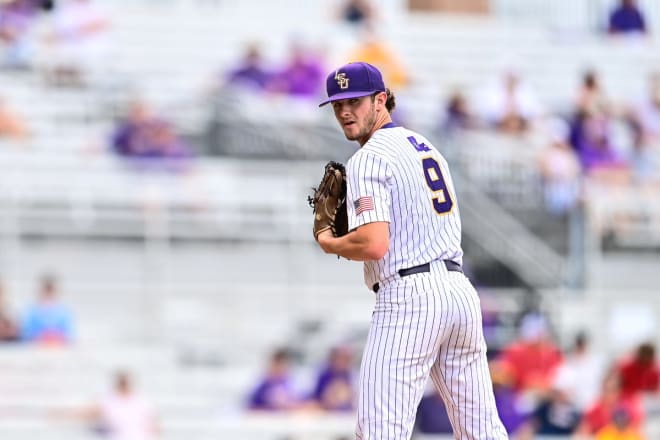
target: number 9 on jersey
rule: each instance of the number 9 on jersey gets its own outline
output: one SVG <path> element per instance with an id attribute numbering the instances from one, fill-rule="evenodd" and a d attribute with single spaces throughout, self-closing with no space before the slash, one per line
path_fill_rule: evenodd
<path id="1" fill-rule="evenodd" d="M 433 193 L 433 206 L 435 211 L 439 214 L 446 214 L 452 210 L 453 204 L 447 185 L 442 174 L 440 164 L 432 157 L 422 158 L 422 162 L 426 183 Z"/>

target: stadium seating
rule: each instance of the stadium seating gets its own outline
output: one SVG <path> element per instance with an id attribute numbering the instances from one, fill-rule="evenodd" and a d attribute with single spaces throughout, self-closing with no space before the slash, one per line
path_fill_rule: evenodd
<path id="1" fill-rule="evenodd" d="M 331 118 L 314 114 L 308 118 L 319 131 L 312 134 L 279 126 L 289 115 L 274 111 L 271 120 L 253 122 L 267 112 L 230 106 L 220 121 L 230 127 L 221 157 L 198 160 L 189 174 L 144 173 L 110 155 L 105 142 L 122 105 L 135 95 L 143 96 L 174 118 L 186 135 L 199 136 L 207 126 L 213 104 L 206 85 L 238 58 L 246 41 L 261 41 L 271 64 L 285 56 L 288 43 L 296 37 L 327 48 L 328 64 L 341 62 L 352 36 L 343 35 L 329 19 L 332 5 L 290 0 L 256 1 L 196 0 L 141 1 L 115 0 L 105 3 L 113 15 L 113 49 L 105 67 L 92 73 L 89 88 L 57 89 L 46 84 L 40 72 L 0 72 L 0 93 L 25 115 L 33 134 L 24 149 L 0 142 L 0 270 L 9 283 L 12 303 L 23 307 L 31 300 L 32 281 L 41 270 L 51 268 L 64 279 L 64 297 L 73 304 L 78 324 L 77 341 L 71 349 L 55 350 L 3 346 L 0 350 L 0 415 L 0 439 L 87 440 L 91 433 L 79 423 L 48 418 L 48 409 L 84 406 L 107 388 L 109 374 L 120 366 L 135 372 L 140 389 L 153 399 L 164 422 L 166 440 L 213 439 L 272 440 L 273 435 L 292 435 L 295 440 L 334 440 L 353 431 L 353 417 L 290 417 L 244 415 L 239 408 L 266 355 L 275 346 L 291 344 L 301 353 L 306 369 L 323 359 L 327 348 L 339 340 L 362 341 L 374 297 L 361 286 L 361 266 L 330 258 L 312 247 L 306 198 L 327 156 L 346 158 L 353 148 L 330 129 Z M 594 66 L 601 74 L 609 94 L 633 98 L 643 93 L 645 74 L 660 67 L 654 48 L 656 37 L 647 42 L 605 41 L 582 31 L 593 24 L 592 11 L 577 11 L 565 25 L 581 30 L 563 35 L 538 25 L 538 8 L 548 8 L 543 20 L 552 25 L 578 7 L 575 2 L 497 0 L 494 14 L 504 20 L 402 13 L 405 1 L 381 1 L 385 23 L 381 36 L 402 55 L 414 79 L 409 89 L 397 91 L 402 112 L 412 125 L 432 133 L 447 95 L 458 86 L 474 97 L 505 68 L 515 66 L 538 92 L 546 108 L 562 113 L 572 104 L 581 72 Z M 504 208 L 539 213 L 542 187 L 535 165 L 537 142 L 476 133 L 459 144 L 438 142 L 456 166 L 457 179 L 464 178 L 466 233 L 522 273 L 521 278 L 537 287 L 552 287 L 564 271 L 562 256 L 523 228 Z M 594 330 L 596 348 L 617 353 L 631 341 L 606 333 L 607 319 L 620 308 L 622 290 L 632 286 L 638 294 L 627 296 L 628 305 L 647 301 L 658 282 L 653 258 L 630 254 L 604 257 L 594 244 L 587 291 L 541 290 L 553 316 L 562 316 L 560 335 L 564 340 L 585 325 Z M 588 202 L 590 246 L 616 225 L 618 246 L 647 249 L 660 244 L 660 208 L 655 192 L 622 191 L 614 197 L 594 187 Z M 494 291 L 499 306 L 512 327 L 520 291 Z M 417 440 L 445 440 L 449 437 L 419 436 Z M 660 305 L 653 302 L 647 309 L 658 312 Z M 320 286 L 340 278 L 345 283 Z M 483 206 L 493 206 L 484 217 Z"/>

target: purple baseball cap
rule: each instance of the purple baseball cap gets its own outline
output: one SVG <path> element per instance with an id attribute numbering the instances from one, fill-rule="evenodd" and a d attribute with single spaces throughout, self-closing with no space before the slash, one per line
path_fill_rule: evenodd
<path id="1" fill-rule="evenodd" d="M 385 92 L 385 85 L 381 74 L 379 70 L 371 64 L 364 62 L 355 62 L 344 65 L 328 75 L 326 82 L 326 87 L 328 99 L 321 103 L 319 107 L 323 106 L 333 101 L 366 96 L 379 92 Z"/>

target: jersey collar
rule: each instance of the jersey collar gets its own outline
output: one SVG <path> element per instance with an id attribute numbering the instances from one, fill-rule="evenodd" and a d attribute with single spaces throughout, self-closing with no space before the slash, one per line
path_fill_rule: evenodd
<path id="1" fill-rule="evenodd" d="M 380 127 L 381 129 L 386 128 L 394 128 L 398 126 L 393 122 L 390 122 Z"/>

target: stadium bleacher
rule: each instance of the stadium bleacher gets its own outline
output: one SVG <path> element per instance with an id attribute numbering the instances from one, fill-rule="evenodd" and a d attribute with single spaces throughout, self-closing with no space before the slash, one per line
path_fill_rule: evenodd
<path id="1" fill-rule="evenodd" d="M 322 114 L 307 115 L 312 131 L 295 131 L 281 122 L 296 118 L 276 111 L 271 120 L 259 120 L 274 103 L 259 109 L 244 102 L 221 104 L 216 122 L 224 128 L 220 156 L 200 158 L 189 175 L 138 172 L 108 152 L 106 142 L 124 103 L 139 94 L 169 114 L 188 137 L 202 143 L 215 107 L 206 85 L 238 58 L 246 41 L 261 40 L 270 63 L 285 56 L 290 39 L 302 38 L 314 45 L 327 45 L 327 65 L 341 59 L 355 37 L 341 33 L 330 18 L 333 2 L 268 1 L 104 1 L 112 19 L 112 50 L 102 68 L 92 71 L 87 88 L 58 88 L 47 84 L 39 68 L 29 72 L 0 71 L 0 92 L 29 122 L 32 137 L 20 148 L 0 140 L 0 273 L 9 286 L 11 304 L 24 307 L 31 297 L 33 279 L 44 269 L 51 269 L 64 279 L 64 296 L 73 305 L 80 328 L 75 346 L 56 350 L 18 346 L 0 347 L 0 439 L 84 440 L 94 436 L 82 423 L 49 417 L 49 410 L 84 405 L 108 387 L 108 374 L 121 366 L 133 371 L 140 389 L 151 397 L 163 421 L 163 439 L 217 439 L 270 440 L 287 436 L 299 440 L 332 440 L 353 434 L 353 415 L 288 417 L 243 414 L 241 406 L 266 354 L 274 347 L 288 343 L 300 349 L 304 369 L 320 361 L 337 338 L 363 340 L 373 298 L 361 285 L 361 267 L 327 257 L 310 245 L 310 211 L 305 201 L 325 158 L 345 159 L 354 148 L 332 130 L 332 121 Z M 518 278 L 541 293 L 562 342 L 585 325 L 593 332 L 594 346 L 612 356 L 621 354 L 641 336 L 658 338 L 660 302 L 651 298 L 659 282 L 655 252 L 660 246 L 660 201 L 654 189 L 622 188 L 615 194 L 596 185 L 589 188 L 582 259 L 588 273 L 580 289 L 568 288 L 567 266 L 576 263 L 567 244 L 552 246 L 553 225 L 543 224 L 542 183 L 535 165 L 543 140 L 476 132 L 457 141 L 438 139 L 465 185 L 465 233 L 484 248 L 484 252 L 518 274 Z M 406 13 L 406 1 L 376 1 L 383 14 L 382 36 L 401 56 L 411 73 L 412 85 L 396 94 L 409 125 L 435 133 L 445 98 L 458 86 L 472 99 L 507 67 L 515 67 L 535 89 L 547 110 L 562 114 L 570 110 L 581 74 L 588 68 L 597 68 L 610 95 L 635 98 L 643 95 L 647 73 L 660 69 L 654 34 L 646 42 L 605 40 L 593 32 L 594 14 L 573 2 L 494 0 L 493 17 L 448 16 L 430 13 Z M 640 307 L 652 311 L 618 338 L 608 330 L 609 319 L 630 319 Z M 496 291 L 502 313 L 514 315 L 520 305 L 517 287 Z M 650 16 L 660 18 L 660 8 L 644 1 Z M 415 440 L 444 440 L 450 437 L 418 435 Z M 48 61 L 48 50 L 38 53 L 37 66 Z M 343 279 L 345 284 L 320 287 L 334 279 Z M 303 333 L 309 324 L 319 326 L 315 334 Z M 560 240 L 567 240 L 568 229 L 559 228 Z M 486 219 L 478 208 L 493 206 Z M 605 10 L 609 2 L 591 2 Z"/>

